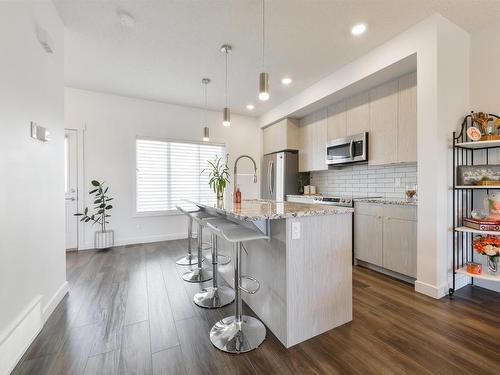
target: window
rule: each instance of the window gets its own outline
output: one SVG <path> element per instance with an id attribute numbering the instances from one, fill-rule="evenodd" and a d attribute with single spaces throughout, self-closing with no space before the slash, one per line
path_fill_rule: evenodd
<path id="1" fill-rule="evenodd" d="M 212 161 L 216 157 L 224 156 L 225 148 L 221 145 L 192 143 L 146 139 L 136 139 L 136 184 L 137 188 L 136 199 L 136 209 L 138 213 L 149 213 L 173 210 L 183 199 L 198 200 L 209 200 L 216 199 L 216 195 L 208 184 L 208 171 L 201 172 L 209 166 L 208 161 Z"/>

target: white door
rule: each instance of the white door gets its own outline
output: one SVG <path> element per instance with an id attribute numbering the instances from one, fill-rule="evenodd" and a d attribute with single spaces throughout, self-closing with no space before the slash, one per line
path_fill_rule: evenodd
<path id="1" fill-rule="evenodd" d="M 64 145 L 65 161 L 65 172 L 64 176 L 65 180 L 65 195 L 66 217 L 66 250 L 76 250 L 78 247 L 78 218 L 73 214 L 77 213 L 78 206 L 77 181 L 77 131 L 65 129 Z"/>

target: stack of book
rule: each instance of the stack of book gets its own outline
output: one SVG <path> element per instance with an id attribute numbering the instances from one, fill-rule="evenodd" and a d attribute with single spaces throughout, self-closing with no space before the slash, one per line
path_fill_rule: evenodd
<path id="1" fill-rule="evenodd" d="M 488 231 L 500 231 L 500 221 L 483 219 L 463 218 L 463 220 L 464 226 L 475 229 L 479 230 Z"/>

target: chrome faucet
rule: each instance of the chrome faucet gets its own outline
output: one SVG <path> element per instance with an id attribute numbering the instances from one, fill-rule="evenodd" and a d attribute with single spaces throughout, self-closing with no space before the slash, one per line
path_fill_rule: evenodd
<path id="1" fill-rule="evenodd" d="M 234 173 L 233 171 L 234 179 L 234 186 L 233 193 L 235 193 L 237 188 L 237 169 L 238 161 L 243 158 L 247 158 L 251 160 L 253 163 L 254 167 L 254 171 L 253 182 L 256 183 L 257 183 L 257 166 L 255 161 L 251 156 L 247 155 L 242 155 L 237 158 L 236 159 L 234 163 Z"/>

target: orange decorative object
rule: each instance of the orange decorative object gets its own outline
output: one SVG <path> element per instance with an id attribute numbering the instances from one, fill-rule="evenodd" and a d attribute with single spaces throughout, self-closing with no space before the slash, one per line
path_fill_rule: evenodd
<path id="1" fill-rule="evenodd" d="M 500 237 L 491 235 L 487 235 L 485 236 L 479 236 L 474 240 L 473 245 L 474 250 L 479 253 L 484 255 L 491 256 L 496 256 L 500 255 Z"/>
<path id="2" fill-rule="evenodd" d="M 476 274 L 478 275 L 482 273 L 482 265 L 477 263 L 470 262 L 468 263 L 467 264 L 467 272 L 472 274 Z"/>

